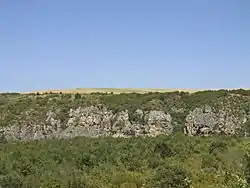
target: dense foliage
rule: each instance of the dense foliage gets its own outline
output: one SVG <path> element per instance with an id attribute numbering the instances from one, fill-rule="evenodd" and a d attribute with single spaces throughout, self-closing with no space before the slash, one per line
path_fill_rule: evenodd
<path id="1" fill-rule="evenodd" d="M 142 138 L 142 137 L 126 139 L 127 138 L 77 138 L 70 140 L 49 140 L 25 142 L 7 143 L 2 143 L 0 149 L 0 187 L 6 188 L 37 187 L 100 188 L 104 187 L 125 188 L 133 188 L 146 187 L 153 188 L 206 188 L 210 187 L 241 188 L 246 187 L 249 182 L 250 166 L 250 160 L 248 156 L 249 146 L 249 140 L 238 139 L 233 137 L 211 137 L 207 138 L 189 137 L 183 135 L 179 133 L 171 136 L 160 136 L 153 138 Z"/>

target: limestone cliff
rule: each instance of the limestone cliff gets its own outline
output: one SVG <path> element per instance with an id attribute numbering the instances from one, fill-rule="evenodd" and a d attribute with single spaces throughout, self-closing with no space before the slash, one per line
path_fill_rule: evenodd
<path id="1" fill-rule="evenodd" d="M 28 121 L 18 124 L 11 125 L 3 127 L 0 131 L 3 137 L 4 137 L 8 140 L 29 140 L 49 138 L 68 138 L 80 136 L 88 136 L 90 137 L 105 136 L 124 137 L 146 135 L 144 136 L 155 136 L 161 134 L 171 134 L 173 127 L 171 123 L 171 115 L 161 111 L 143 111 L 138 108 L 132 116 L 139 121 L 131 121 L 127 110 L 116 113 L 113 112 L 104 107 L 102 108 L 94 106 L 88 107 L 79 107 L 75 109 L 70 109 L 68 113 L 69 117 L 65 123 L 62 123 L 60 119 L 57 117 L 56 113 L 51 110 L 48 111 L 45 118 L 40 121 Z"/>
<path id="2" fill-rule="evenodd" d="M 139 94 L 114 95 L 88 95 L 84 96 L 76 95 L 55 95 L 5 96 L 1 95 L 1 111 L 0 118 L 1 122 L 0 133 L 1 140 L 29 140 L 51 138 L 70 138 L 80 136 L 96 137 L 101 136 L 123 137 L 140 136 L 156 136 L 162 134 L 168 135 L 177 130 L 177 127 L 186 134 L 192 136 L 219 134 L 233 135 L 244 132 L 246 124 L 249 120 L 250 101 L 248 96 L 236 95 L 229 93 L 211 96 L 206 93 L 197 95 L 192 95 L 183 93 L 161 94 Z"/>

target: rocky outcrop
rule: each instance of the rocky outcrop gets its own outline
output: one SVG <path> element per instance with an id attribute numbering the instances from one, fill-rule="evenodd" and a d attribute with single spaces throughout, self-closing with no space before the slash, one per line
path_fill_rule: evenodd
<path id="1" fill-rule="evenodd" d="M 39 122 L 30 120 L 22 122 L 21 123 L 5 127 L 0 130 L 1 137 L 7 140 L 33 140 L 49 138 L 70 138 L 80 136 L 96 137 L 101 136 L 126 137 L 135 136 L 155 136 L 161 134 L 171 134 L 173 128 L 171 123 L 172 119 L 170 114 L 160 111 L 143 111 L 138 108 L 133 115 L 132 113 L 133 119 L 132 121 L 127 110 L 115 113 L 102 106 L 92 106 L 88 107 L 79 107 L 76 109 L 72 109 L 67 113 L 68 118 L 64 123 L 59 119 L 54 111 L 50 110 L 47 113 L 45 119 Z"/>
<path id="2" fill-rule="evenodd" d="M 50 138 L 66 139 L 80 136 L 93 137 L 107 136 L 118 137 L 147 136 L 156 136 L 162 134 L 167 135 L 171 134 L 176 123 L 174 120 L 173 115 L 178 113 L 183 114 L 185 109 L 178 110 L 174 109 L 168 113 L 161 110 L 157 110 L 145 111 L 138 109 L 133 113 L 124 110 L 116 113 L 110 110 L 103 105 L 98 105 L 86 107 L 70 108 L 67 113 L 58 115 L 59 108 L 52 108 L 46 112 L 44 116 L 38 113 L 38 118 L 32 114 L 36 114 L 31 110 L 22 112 L 25 118 L 14 121 L 15 123 L 0 128 L 0 140 L 36 140 Z M 242 108 L 234 108 L 230 107 L 230 103 L 221 103 L 222 105 L 218 107 L 206 105 L 202 107 L 198 107 L 189 112 L 182 125 L 185 125 L 184 133 L 190 136 L 219 134 L 232 135 L 236 134 L 250 117 L 250 109 L 248 113 Z"/>
<path id="3" fill-rule="evenodd" d="M 236 134 L 237 130 L 241 129 L 242 125 L 247 121 L 247 115 L 244 110 L 240 109 L 222 108 L 218 110 L 216 110 L 211 107 L 207 105 L 206 105 L 202 108 L 196 108 L 192 111 L 189 114 L 186 118 L 185 128 L 184 130 L 185 134 L 192 136 L 201 135 L 205 135 L 205 136 L 213 134 L 219 134 L 232 135 Z"/>

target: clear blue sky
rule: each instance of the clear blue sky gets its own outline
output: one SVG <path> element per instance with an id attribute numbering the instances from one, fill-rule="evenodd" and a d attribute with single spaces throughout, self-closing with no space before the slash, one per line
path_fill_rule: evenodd
<path id="1" fill-rule="evenodd" d="M 0 5 L 0 91 L 24 91 L 53 88 L 98 87 L 132 87 L 177 88 L 217 88 L 250 87 L 250 0 L 102 0 L 1 0 Z"/>

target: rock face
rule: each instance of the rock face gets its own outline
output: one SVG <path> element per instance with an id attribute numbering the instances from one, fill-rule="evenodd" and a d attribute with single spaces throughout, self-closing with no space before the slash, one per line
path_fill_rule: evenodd
<path id="1" fill-rule="evenodd" d="M 127 110 L 116 112 L 111 111 L 104 105 L 96 105 L 85 107 L 81 106 L 74 108 L 68 108 L 60 115 L 60 108 L 51 108 L 45 110 L 44 112 L 31 109 L 21 112 L 22 119 L 15 119 L 12 123 L 0 128 L 0 140 L 36 140 L 50 138 L 66 139 L 80 136 L 93 137 L 107 136 L 118 137 L 147 136 L 156 136 L 161 134 L 168 135 L 172 133 L 176 125 L 184 126 L 184 133 L 190 136 L 208 135 L 219 134 L 232 135 L 236 134 L 238 130 L 242 130 L 242 126 L 250 120 L 250 107 L 248 111 L 243 107 L 236 108 L 231 105 L 237 106 L 237 101 L 229 100 L 225 101 L 219 101 L 216 105 L 212 106 L 207 105 L 195 108 L 188 112 L 183 107 L 176 109 L 172 109 L 168 112 L 161 110 L 153 110 L 145 111 L 138 109 L 132 113 Z M 182 117 L 182 123 L 176 121 L 176 116 Z M 42 115 L 38 113 L 43 113 Z"/>
<path id="2" fill-rule="evenodd" d="M 0 129 L 0 137 L 4 138 L 7 140 L 33 140 L 49 138 L 70 138 L 80 136 L 96 137 L 101 136 L 126 137 L 135 136 L 155 136 L 161 134 L 171 134 L 173 128 L 171 123 L 172 119 L 170 114 L 160 111 L 143 111 L 138 108 L 133 115 L 132 121 L 127 110 L 116 113 L 114 113 L 106 108 L 101 106 L 92 106 L 88 107 L 79 107 L 76 109 L 71 109 L 68 113 L 68 119 L 63 123 L 52 110 L 48 111 L 44 120 L 37 122 L 28 121 L 13 125 L 4 127 L 5 128 Z"/>
<path id="3" fill-rule="evenodd" d="M 189 114 L 186 118 L 185 128 L 184 130 L 185 134 L 192 136 L 201 135 L 205 135 L 205 136 L 213 134 L 217 134 L 234 135 L 241 127 L 246 121 L 247 119 L 247 114 L 243 111 L 244 110 L 223 108 L 217 111 L 211 108 L 211 107 L 207 105 L 202 108 L 196 108 L 192 111 Z"/>

